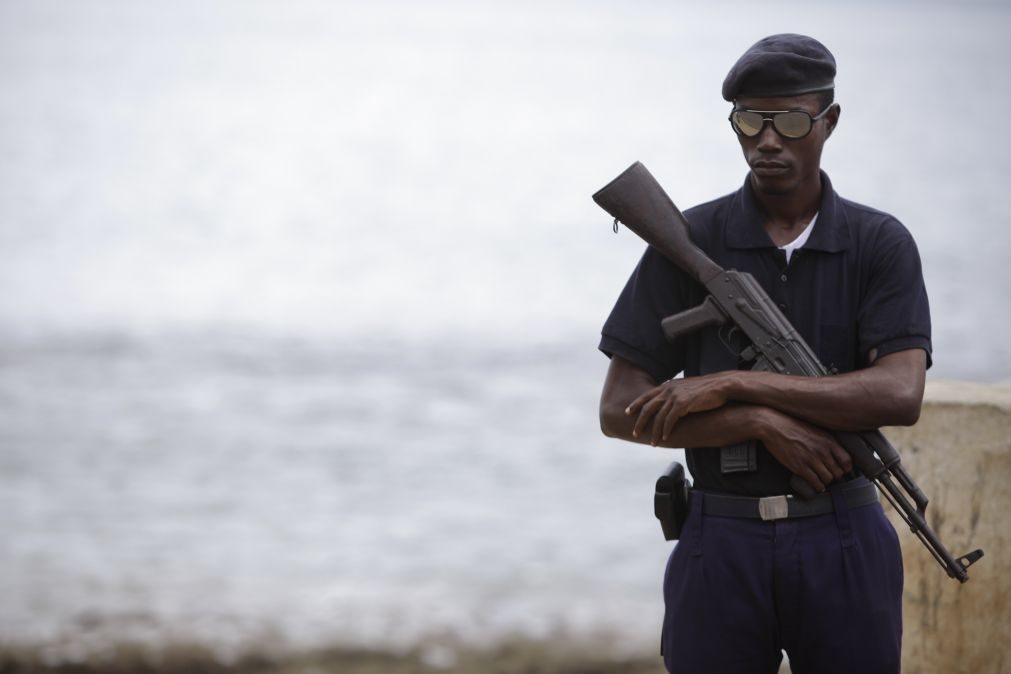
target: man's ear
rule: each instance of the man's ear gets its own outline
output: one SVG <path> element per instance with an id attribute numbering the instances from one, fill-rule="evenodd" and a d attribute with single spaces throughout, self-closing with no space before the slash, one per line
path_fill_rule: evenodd
<path id="1" fill-rule="evenodd" d="M 833 108 L 826 114 L 827 128 L 827 133 L 826 138 L 830 137 L 835 128 L 838 123 L 841 112 L 841 106 L 837 103 L 833 103 Z"/>

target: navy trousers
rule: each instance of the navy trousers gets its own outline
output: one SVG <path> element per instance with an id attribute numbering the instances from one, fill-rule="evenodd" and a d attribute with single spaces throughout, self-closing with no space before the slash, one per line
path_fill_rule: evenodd
<path id="1" fill-rule="evenodd" d="M 813 517 L 769 521 L 702 515 L 703 492 L 693 491 L 689 519 L 669 559 L 664 580 L 665 615 L 662 636 L 662 650 L 667 671 L 676 674 L 776 674 L 785 649 L 793 674 L 897 674 L 900 670 L 903 568 L 897 536 L 878 503 L 849 510 L 839 492 L 832 490 L 835 512 Z"/>

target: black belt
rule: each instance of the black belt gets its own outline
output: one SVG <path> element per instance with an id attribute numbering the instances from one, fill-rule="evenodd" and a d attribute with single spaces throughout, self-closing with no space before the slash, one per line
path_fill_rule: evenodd
<path id="1" fill-rule="evenodd" d="M 807 501 L 790 495 L 762 497 L 744 497 L 708 492 L 704 492 L 703 511 L 704 515 L 772 520 L 823 515 L 834 511 L 832 496 L 827 492 L 819 494 Z M 841 491 L 848 507 L 857 508 L 878 502 L 878 492 L 874 484 L 864 478 L 859 478 L 837 487 Z"/>

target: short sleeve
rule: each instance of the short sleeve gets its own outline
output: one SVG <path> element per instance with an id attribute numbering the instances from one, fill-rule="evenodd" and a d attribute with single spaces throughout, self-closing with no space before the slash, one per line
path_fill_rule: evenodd
<path id="1" fill-rule="evenodd" d="M 932 362 L 930 311 L 922 271 L 920 258 L 915 242 L 905 227 L 894 219 L 882 224 L 882 232 L 877 239 L 858 313 L 858 337 L 861 356 L 866 360 L 872 349 L 876 349 L 877 357 L 912 348 L 921 348 L 926 351 L 928 368 Z"/>
<path id="2" fill-rule="evenodd" d="M 661 328 L 662 319 L 686 309 L 690 279 L 653 248 L 648 247 L 624 288 L 603 327 L 599 349 L 609 357 L 618 355 L 630 361 L 647 372 L 658 382 L 672 378 L 684 369 L 685 356 L 681 344 L 667 342 Z"/>

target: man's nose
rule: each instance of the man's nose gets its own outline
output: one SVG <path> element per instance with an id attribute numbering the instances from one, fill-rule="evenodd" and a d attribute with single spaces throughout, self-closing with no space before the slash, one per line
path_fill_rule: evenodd
<path id="1" fill-rule="evenodd" d="M 775 129 L 771 120 L 765 120 L 757 139 L 757 150 L 764 152 L 777 152 L 782 150 L 782 138 Z"/>

